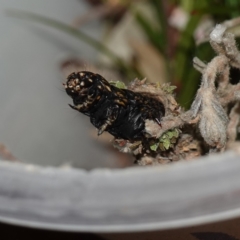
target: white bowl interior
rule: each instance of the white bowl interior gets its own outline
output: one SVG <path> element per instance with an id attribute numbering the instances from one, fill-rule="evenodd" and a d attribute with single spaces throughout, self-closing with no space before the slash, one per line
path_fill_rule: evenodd
<path id="1" fill-rule="evenodd" d="M 6 14 L 6 9 L 19 9 L 43 15 L 70 24 L 74 19 L 87 11 L 88 7 L 84 1 L 45 0 L 41 1 L 21 0 L 10 1 L 6 0 L 0 0 L 0 29 L 1 33 L 0 42 L 0 107 L 1 111 L 0 126 L 0 140 L 17 158 L 27 162 L 36 163 L 40 165 L 59 165 L 68 163 L 88 169 L 95 167 L 115 167 L 114 155 L 106 151 L 89 136 L 90 129 L 93 129 L 88 118 L 74 111 L 67 106 L 72 101 L 65 93 L 62 87 L 63 78 L 58 67 L 60 60 L 70 55 L 78 56 L 90 63 L 95 60 L 96 52 L 92 47 L 64 33 L 48 27 L 11 17 Z M 95 38 L 99 38 L 101 33 L 101 25 L 96 22 L 87 25 L 82 30 Z"/>

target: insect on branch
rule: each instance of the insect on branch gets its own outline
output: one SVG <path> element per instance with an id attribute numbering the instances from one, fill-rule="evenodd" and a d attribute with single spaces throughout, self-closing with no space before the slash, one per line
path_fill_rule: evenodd
<path id="1" fill-rule="evenodd" d="M 173 91 L 174 87 L 169 84 L 160 86 L 136 79 L 125 89 L 116 87 L 98 74 L 85 71 L 77 73 L 72 73 L 68 78 L 65 88 L 67 93 L 73 100 L 73 108 L 78 111 L 90 117 L 91 122 L 98 130 L 99 135 L 104 131 L 107 131 L 114 136 L 113 145 L 121 151 L 133 154 L 136 158 L 136 162 L 140 165 L 156 165 L 185 159 L 190 159 L 213 152 L 221 152 L 226 149 L 230 141 L 235 141 L 237 134 L 237 129 L 239 122 L 239 117 L 240 83 L 233 85 L 230 80 L 229 75 L 231 67 L 240 69 L 240 54 L 237 48 L 233 33 L 226 32 L 227 26 L 218 24 L 210 34 L 209 41 L 216 53 L 216 57 L 206 64 L 196 57 L 193 60 L 193 67 L 202 74 L 201 83 L 190 109 L 186 111 L 181 108 L 174 98 Z"/>

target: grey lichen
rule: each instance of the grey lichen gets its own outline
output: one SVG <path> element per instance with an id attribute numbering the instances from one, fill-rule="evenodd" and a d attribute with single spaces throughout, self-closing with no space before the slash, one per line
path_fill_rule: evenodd
<path id="1" fill-rule="evenodd" d="M 146 140 L 137 143 L 116 139 L 114 141 L 114 145 L 118 147 L 121 151 L 129 152 L 136 156 L 138 165 L 155 165 L 168 163 L 173 161 L 186 160 L 199 156 L 213 152 L 221 152 L 227 149 L 236 138 L 238 131 L 239 119 L 240 83 L 233 85 L 230 81 L 229 73 L 231 68 L 236 68 L 240 69 L 240 53 L 237 48 L 233 33 L 226 32 L 227 26 L 218 24 L 210 35 L 210 43 L 217 55 L 207 65 L 196 57 L 193 60 L 193 64 L 196 69 L 202 73 L 202 81 L 195 98 L 189 110 L 185 111 L 179 106 L 174 97 L 174 91 L 175 87 L 168 84 L 161 86 L 154 84 L 146 83 L 145 79 L 141 81 L 136 79 L 127 87 L 131 90 L 149 92 L 155 95 L 164 105 L 166 110 L 166 114 L 161 120 L 161 125 L 152 120 L 146 120 L 145 124 Z"/>

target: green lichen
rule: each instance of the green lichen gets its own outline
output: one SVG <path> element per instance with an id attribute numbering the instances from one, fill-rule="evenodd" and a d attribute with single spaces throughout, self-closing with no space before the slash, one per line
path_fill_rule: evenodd
<path id="1" fill-rule="evenodd" d="M 120 81 L 109 81 L 110 84 L 120 89 L 127 89 L 126 85 L 122 82 Z"/>
<path id="2" fill-rule="evenodd" d="M 167 84 L 163 84 L 161 87 L 163 91 L 169 94 L 173 94 L 174 91 L 177 87 L 170 84 L 171 83 L 165 83 Z"/>
<path id="3" fill-rule="evenodd" d="M 177 141 L 178 136 L 179 138 L 180 130 L 178 129 L 171 129 L 165 133 L 159 138 L 157 142 L 156 142 L 149 146 L 152 151 L 157 151 L 159 148 L 162 151 L 166 151 L 174 147 L 174 145 Z"/>

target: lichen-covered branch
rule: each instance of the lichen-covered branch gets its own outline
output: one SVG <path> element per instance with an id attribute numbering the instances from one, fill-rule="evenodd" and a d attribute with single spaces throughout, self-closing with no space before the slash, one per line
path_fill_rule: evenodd
<path id="1" fill-rule="evenodd" d="M 140 142 L 135 150 L 138 165 L 156 165 L 185 159 L 190 159 L 195 157 L 213 152 L 220 152 L 225 150 L 228 143 L 235 141 L 237 136 L 237 128 L 239 124 L 240 102 L 240 83 L 235 85 L 231 84 L 229 74 L 231 68 L 240 68 L 240 53 L 237 48 L 236 42 L 232 33 L 226 32 L 227 28 L 239 22 L 237 18 L 236 21 L 227 21 L 222 25 L 218 24 L 211 33 L 209 39 L 210 44 L 217 54 L 207 65 L 196 57 L 193 60 L 193 65 L 202 75 L 201 83 L 191 107 L 188 111 L 182 110 L 175 100 L 173 94 L 167 94 L 161 86 L 157 91 L 155 86 L 149 86 L 140 84 L 140 82 L 131 85 L 131 89 L 135 91 L 142 91 L 143 88 L 155 93 L 164 104 L 167 113 L 161 120 L 161 125 L 152 120 L 145 120 L 146 141 Z M 171 133 L 174 128 L 180 133 L 177 138 L 174 135 L 175 144 L 172 144 Z M 162 142 L 164 146 L 172 146 L 168 148 L 162 148 Z M 135 144 L 128 141 L 128 145 Z M 164 143 L 165 139 L 167 139 L 168 143 Z"/>

